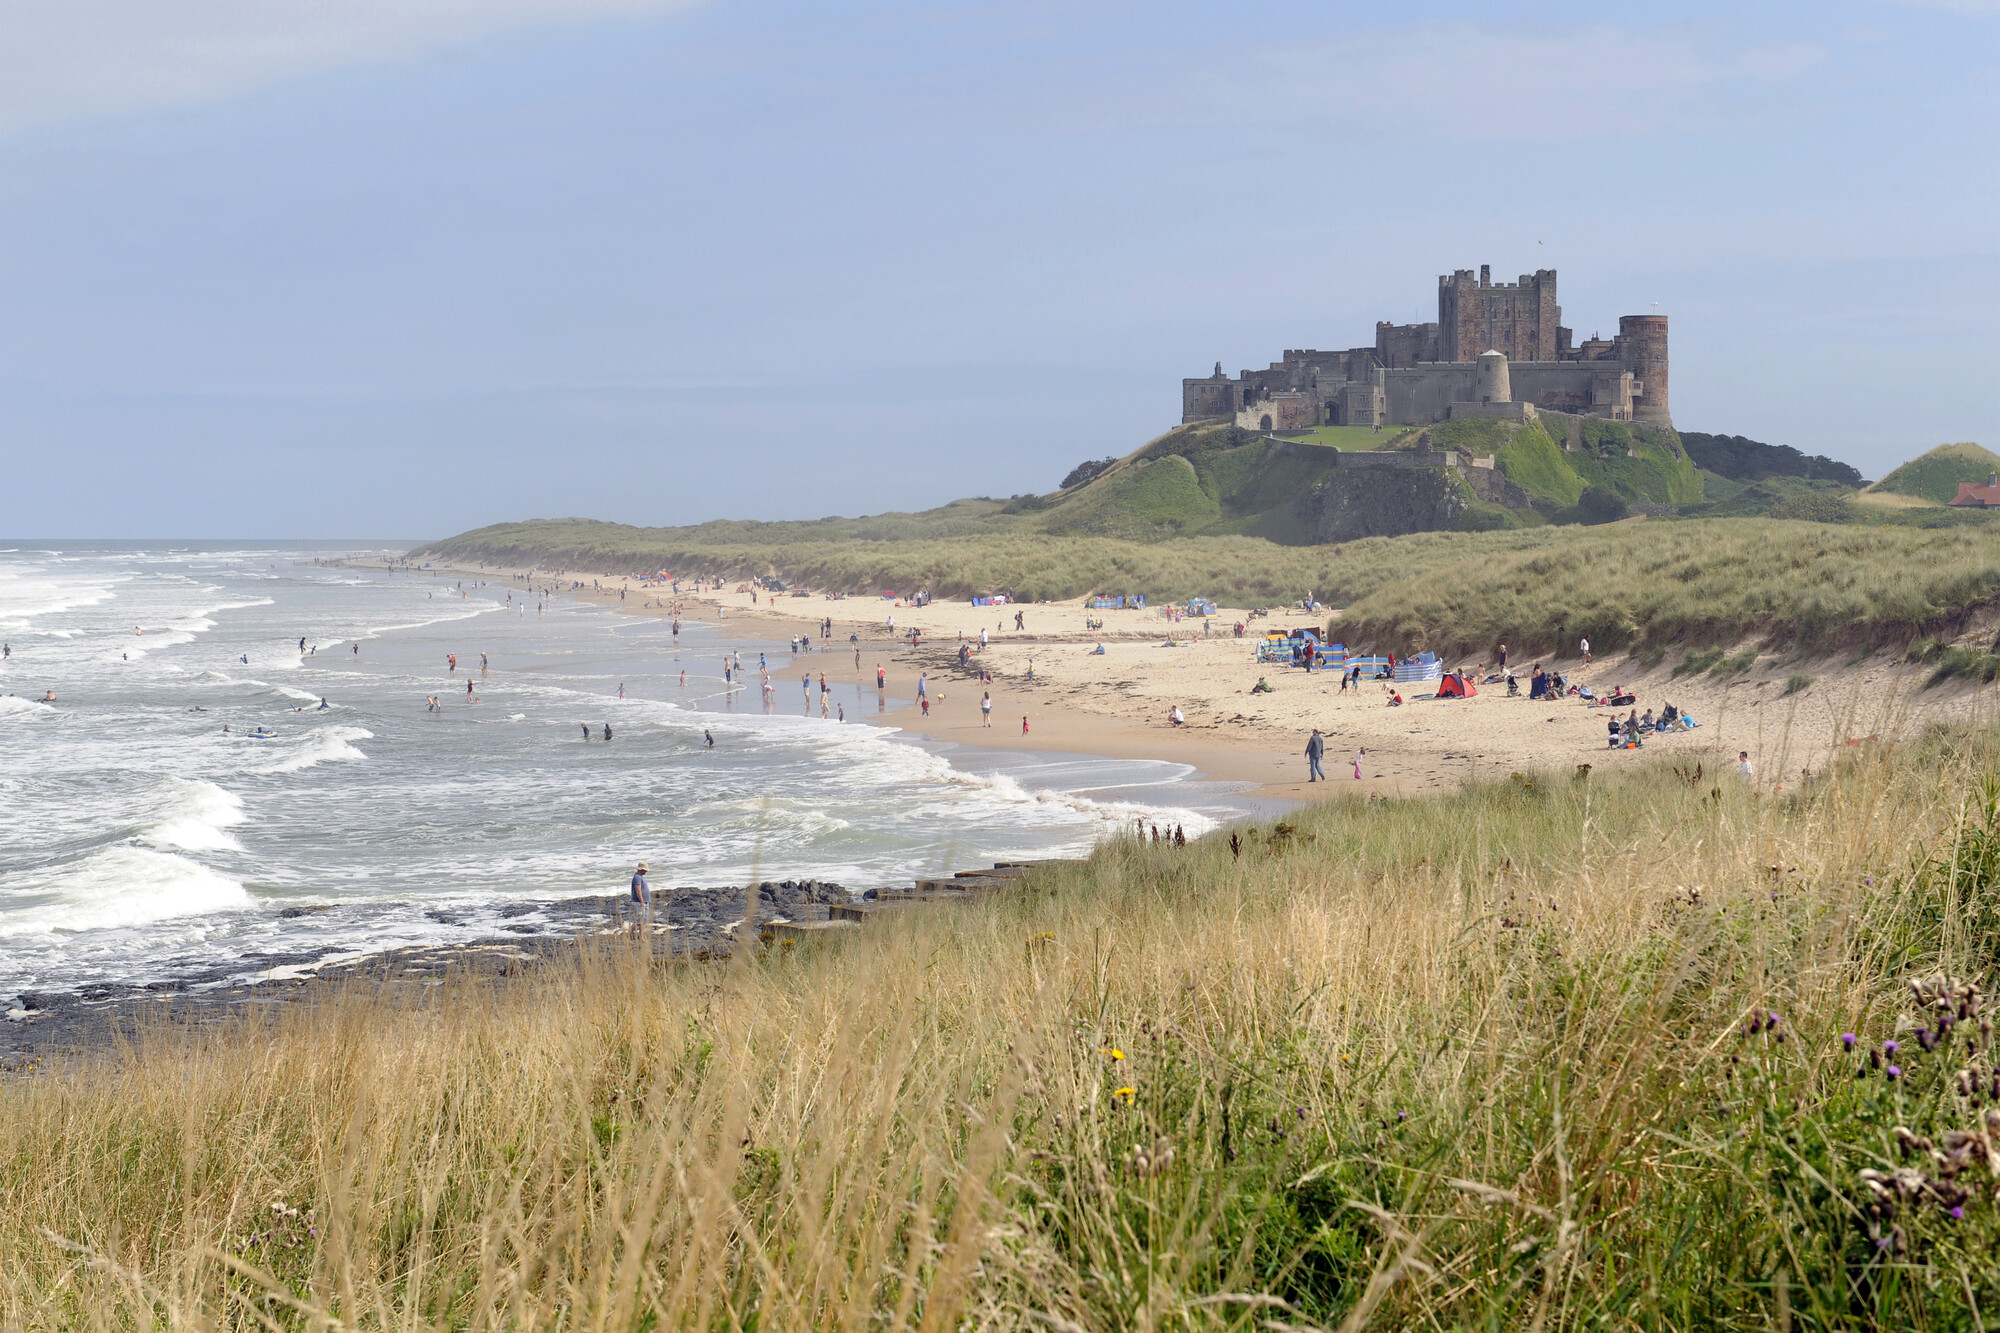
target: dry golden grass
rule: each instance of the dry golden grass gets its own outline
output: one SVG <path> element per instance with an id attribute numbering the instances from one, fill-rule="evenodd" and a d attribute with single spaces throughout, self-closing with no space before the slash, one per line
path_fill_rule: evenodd
<path id="1" fill-rule="evenodd" d="M 1444 798 L 1334 804 L 1179 849 L 1125 840 L 997 898 L 912 912 L 824 946 L 663 969 L 613 944 L 523 980 L 449 985 L 415 1007 L 357 992 L 222 1032 L 145 1031 L 128 1050 L 0 1084 L 0 1326 L 5 1328 L 782 1329 L 1425 1327 L 1959 1327 L 1969 1296 L 1997 1309 L 1993 1204 L 1956 1223 L 1911 1206 L 1901 1248 L 1875 1249 L 1858 1170 L 1894 1154 L 1885 1115 L 1923 1127 L 1966 1108 L 1907 1081 L 1856 1080 L 1838 1033 L 1889 1034 L 1907 977 L 1941 971 L 1977 977 L 1995 958 L 2000 757 L 1983 731 L 1853 750 L 1805 790 L 1782 793 L 1660 766 L 1627 776 L 1525 775 Z M 1745 1017 L 1770 1012 L 1785 1026 L 1746 1038 Z"/>

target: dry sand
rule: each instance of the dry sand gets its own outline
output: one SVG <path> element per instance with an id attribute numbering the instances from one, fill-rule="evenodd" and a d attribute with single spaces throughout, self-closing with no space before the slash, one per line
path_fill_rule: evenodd
<path id="1" fill-rule="evenodd" d="M 1184 761 L 1211 778 L 1255 783 L 1260 795 L 1304 800 L 1363 789 L 1415 793 L 1476 776 L 1629 764 L 1663 753 L 1733 775 L 1738 750 L 1751 752 L 1761 785 L 1794 785 L 1847 744 L 1908 736 L 1927 722 L 1983 716 L 1991 690 L 1952 685 L 1924 691 L 1928 668 L 1907 666 L 1894 655 L 1806 662 L 1771 654 L 1726 681 L 1708 674 L 1672 679 L 1677 653 L 1650 670 L 1624 656 L 1553 662 L 1575 684 L 1627 687 L 1641 712 L 1673 702 L 1700 722 L 1698 730 L 1649 739 L 1642 751 L 1607 748 L 1607 710 L 1571 699 L 1529 701 L 1525 693 L 1533 659 L 1513 658 L 1524 693 L 1511 699 L 1499 683 L 1464 701 L 1405 696 L 1405 706 L 1389 707 L 1384 684 L 1365 681 L 1359 693 L 1341 694 L 1339 676 L 1255 662 L 1255 643 L 1268 629 L 1327 622 L 1328 612 L 1222 610 L 1210 620 L 1169 621 L 1158 609 L 1091 612 L 1081 601 L 985 607 L 939 600 L 920 608 L 869 599 L 725 591 L 674 595 L 621 576 L 566 571 L 560 581 L 541 574 L 538 584 L 635 614 L 665 615 L 677 602 L 685 620 L 739 622 L 748 636 L 781 639 L 817 632 L 821 617 L 833 620 L 832 642 L 806 660 L 833 680 L 871 682 L 882 665 L 890 698 L 912 699 L 920 672 L 927 677 L 931 715 L 904 708 L 883 723 L 964 744 Z M 1326 783 L 1308 783 L 1303 751 L 1313 726 L 1326 734 Z M 978 702 L 990 690 L 994 703 L 991 728 L 983 726 Z M 455 572 L 504 579 L 524 571 L 487 568 Z M 957 665 L 961 642 L 973 647 L 969 669 Z M 1363 781 L 1354 781 L 1352 760 L 1364 748 Z M 1814 677 L 1808 686 L 1786 693 L 1796 675 Z M 1167 722 L 1176 705 L 1188 720 L 1182 728 Z M 917 648 L 900 640 L 910 628 L 921 632 Z M 1261 676 L 1275 692 L 1249 693 Z M 1489 675 L 1489 663 L 1458 664 Z"/>

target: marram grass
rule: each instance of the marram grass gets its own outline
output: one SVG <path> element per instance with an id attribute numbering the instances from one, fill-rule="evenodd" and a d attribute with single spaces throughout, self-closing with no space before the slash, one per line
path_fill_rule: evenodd
<path id="1" fill-rule="evenodd" d="M 0 1083 L 0 1328 L 454 1329 L 1971 1328 L 2000 1308 L 1989 993 L 2000 936 L 2000 745 L 1983 729 L 1854 748 L 1803 786 L 1757 789 L 1703 761 L 1517 776 L 1437 798 L 1338 802 L 1177 847 L 1125 839 L 1000 897 L 912 912 L 828 945 L 659 969 L 611 944 L 524 980 L 444 986 L 415 1008 L 357 992 L 215 1033 L 146 1029 L 126 1048 Z"/>

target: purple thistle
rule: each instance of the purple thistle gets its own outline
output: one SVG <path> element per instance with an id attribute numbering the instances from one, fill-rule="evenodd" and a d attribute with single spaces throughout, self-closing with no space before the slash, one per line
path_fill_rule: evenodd
<path id="1" fill-rule="evenodd" d="M 1949 1211 L 1949 1216 L 1955 1220 L 1962 1220 L 1965 1214 L 1964 1206 L 1953 1206 Z"/>
<path id="2" fill-rule="evenodd" d="M 1887 1054 L 1895 1054 L 1900 1048 L 1899 1043 L 1892 1039 L 1884 1041 L 1883 1046 L 1883 1051 Z"/>
<path id="3" fill-rule="evenodd" d="M 1844 1049 L 1851 1051 L 1855 1046 L 1857 1042 L 1856 1034 L 1850 1032 L 1841 1034 L 1841 1039 Z"/>
<path id="4" fill-rule="evenodd" d="M 1892 1064 L 1887 1067 L 1886 1074 L 1888 1078 L 1893 1080 L 1899 1078 L 1902 1072 L 1899 1066 Z"/>

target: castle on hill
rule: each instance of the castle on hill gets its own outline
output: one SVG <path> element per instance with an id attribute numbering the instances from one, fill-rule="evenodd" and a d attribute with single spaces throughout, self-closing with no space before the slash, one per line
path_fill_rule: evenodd
<path id="1" fill-rule="evenodd" d="M 1490 264 L 1438 277 L 1438 321 L 1403 325 L 1378 321 L 1374 345 L 1340 351 L 1288 350 L 1265 370 L 1246 370 L 1230 380 L 1218 362 L 1211 377 L 1183 379 L 1183 423 L 1225 417 L 1250 430 L 1304 430 L 1319 425 L 1421 425 L 1469 415 L 1526 421 L 1539 410 L 1669 426 L 1667 316 L 1623 315 L 1617 337 L 1572 343 L 1572 330 L 1561 325 L 1554 269 L 1543 269 L 1512 284 L 1491 282 Z"/>

